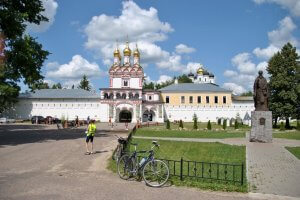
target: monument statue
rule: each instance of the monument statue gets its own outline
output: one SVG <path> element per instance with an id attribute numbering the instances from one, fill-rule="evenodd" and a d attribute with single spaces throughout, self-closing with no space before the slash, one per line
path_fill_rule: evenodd
<path id="1" fill-rule="evenodd" d="M 259 73 L 259 75 L 255 80 L 253 89 L 254 101 L 255 107 L 255 111 L 269 111 L 268 107 L 269 93 L 267 82 L 265 78 L 263 76 L 263 71 L 260 70 L 258 73 Z"/>
<path id="2" fill-rule="evenodd" d="M 255 80 L 254 84 L 253 91 L 255 109 L 256 110 L 251 112 L 251 125 L 250 138 L 249 136 L 250 142 L 272 142 L 272 113 L 268 108 L 269 92 L 267 82 L 265 78 L 263 76 L 263 72 L 259 70 L 259 75 Z"/>

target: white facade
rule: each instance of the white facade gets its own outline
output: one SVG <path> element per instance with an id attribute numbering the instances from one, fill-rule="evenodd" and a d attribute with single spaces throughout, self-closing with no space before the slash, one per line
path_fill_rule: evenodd
<path id="1" fill-rule="evenodd" d="M 209 120 L 212 122 L 217 122 L 217 119 L 220 118 L 228 119 L 235 118 L 239 116 L 243 119 L 247 112 L 251 117 L 251 111 L 254 111 L 254 106 L 253 102 L 250 101 L 246 102 L 237 101 L 233 101 L 232 105 L 226 106 L 189 106 L 185 105 L 179 106 L 173 106 L 165 104 L 164 106 L 166 115 L 165 118 L 169 119 L 171 121 L 179 120 L 183 120 L 185 122 L 192 122 L 194 114 L 196 114 L 198 118 L 198 121 L 203 122 L 208 122 Z"/>

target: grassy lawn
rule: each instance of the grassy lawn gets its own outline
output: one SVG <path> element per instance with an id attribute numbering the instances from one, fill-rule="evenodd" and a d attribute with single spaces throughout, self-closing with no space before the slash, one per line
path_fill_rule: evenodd
<path id="1" fill-rule="evenodd" d="M 284 147 L 289 151 L 295 156 L 299 159 L 300 159 L 300 147 Z"/>
<path id="2" fill-rule="evenodd" d="M 292 139 L 296 140 L 300 140 L 300 131 L 298 130 L 287 131 L 289 130 L 285 131 L 273 131 L 273 137 L 276 138 Z"/>
<path id="3" fill-rule="evenodd" d="M 245 146 L 239 146 L 229 145 L 218 143 L 202 143 L 190 142 L 168 141 L 159 140 L 160 148 L 156 150 L 156 158 L 172 160 L 179 160 L 182 158 L 188 161 L 195 161 L 217 163 L 223 163 L 238 164 L 245 163 Z M 196 187 L 204 189 L 215 190 L 230 191 L 247 192 L 247 187 L 245 175 L 245 169 L 244 171 L 244 185 L 242 186 L 237 183 L 218 181 L 211 181 L 206 179 L 194 178 L 189 178 L 185 177 L 184 181 L 180 181 L 179 177 L 171 176 L 170 180 L 172 184 L 180 186 L 187 186 Z M 211 166 L 211 177 L 217 177 L 217 165 L 208 166 L 210 164 L 204 164 L 204 167 L 197 163 L 197 175 L 199 176 L 202 170 L 204 171 L 204 176 L 209 178 L 209 170 Z M 241 174 L 236 171 L 234 176 L 233 173 L 233 167 L 228 167 L 223 166 L 219 166 L 219 178 L 224 178 L 224 171 L 228 170 L 226 175 L 228 179 L 235 177 L 235 181 L 241 179 Z M 139 143 L 138 150 L 145 150 L 150 149 L 152 141 L 140 139 L 133 139 L 133 142 Z M 189 167 L 190 174 L 195 173 L 194 168 L 195 167 L 193 163 L 188 164 L 184 163 L 183 175 L 187 175 Z M 170 162 L 169 166 L 171 173 L 179 174 L 180 167 L 180 163 L 176 163 L 174 168 L 174 163 Z M 116 165 L 114 161 L 110 160 L 108 168 L 113 171 L 116 171 Z"/>
<path id="4" fill-rule="evenodd" d="M 243 131 L 228 131 L 224 130 L 220 131 L 198 130 L 172 130 L 162 129 L 160 128 L 156 129 L 152 127 L 143 127 L 145 128 L 138 129 L 135 135 L 135 136 L 156 137 L 164 137 L 185 138 L 218 138 L 222 139 L 223 138 L 228 138 L 245 137 L 245 132 Z"/>

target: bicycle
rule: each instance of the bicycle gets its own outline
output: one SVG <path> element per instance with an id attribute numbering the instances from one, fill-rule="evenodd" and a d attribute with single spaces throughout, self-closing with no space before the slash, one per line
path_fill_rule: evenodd
<path id="1" fill-rule="evenodd" d="M 118 163 L 118 162 L 122 155 L 123 157 L 125 150 L 125 148 L 127 141 L 125 138 L 117 136 L 118 135 L 113 135 L 117 138 L 118 142 L 117 148 L 114 150 L 112 158 L 114 160 Z"/>
<path id="2" fill-rule="evenodd" d="M 153 145 L 149 151 L 137 151 L 137 144 L 130 144 L 134 145 L 135 149 L 131 155 L 125 154 L 119 159 L 117 167 L 120 178 L 126 180 L 133 176 L 142 175 L 143 179 L 148 186 L 155 187 L 160 187 L 164 185 L 167 181 L 169 177 L 169 168 L 165 162 L 154 158 L 154 147 L 159 148 L 160 145 L 155 141 L 152 142 Z M 140 153 L 149 153 L 147 157 L 144 157 L 138 164 L 138 159 L 137 155 Z"/>

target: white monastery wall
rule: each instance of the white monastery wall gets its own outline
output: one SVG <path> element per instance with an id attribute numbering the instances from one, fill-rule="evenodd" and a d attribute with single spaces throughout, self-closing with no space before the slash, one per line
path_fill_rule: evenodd
<path id="1" fill-rule="evenodd" d="M 112 88 L 121 88 L 122 86 L 122 79 L 120 78 L 113 78 L 113 83 Z"/>
<path id="2" fill-rule="evenodd" d="M 98 99 L 45 99 L 41 100 L 37 99 L 20 99 L 19 101 L 9 114 L 9 116 L 18 119 L 29 119 L 33 116 L 36 115 L 45 117 L 48 116 L 56 117 L 60 119 L 62 118 L 62 116 L 71 120 L 75 119 L 77 115 L 80 120 L 87 119 L 88 115 L 92 119 L 104 121 L 108 121 L 107 117 L 108 115 L 108 104 L 101 104 Z"/>

